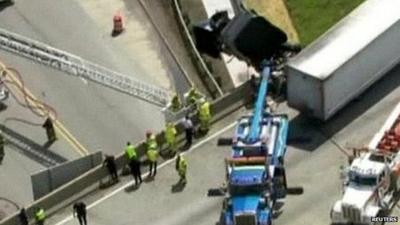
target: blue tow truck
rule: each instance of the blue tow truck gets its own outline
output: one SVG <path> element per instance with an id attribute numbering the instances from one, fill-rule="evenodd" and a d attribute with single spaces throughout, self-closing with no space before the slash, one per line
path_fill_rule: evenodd
<path id="1" fill-rule="evenodd" d="M 274 205 L 277 200 L 286 196 L 287 188 L 286 178 L 284 164 L 284 158 L 286 151 L 286 145 L 288 130 L 288 119 L 286 115 L 274 115 L 268 108 L 266 104 L 266 98 L 268 90 L 268 80 L 271 73 L 271 66 L 268 64 L 263 67 L 259 89 L 254 109 L 251 114 L 240 118 L 232 142 L 232 152 L 231 157 L 226 159 L 226 172 L 227 188 L 220 220 L 219 224 L 224 225 L 271 225 Z"/>

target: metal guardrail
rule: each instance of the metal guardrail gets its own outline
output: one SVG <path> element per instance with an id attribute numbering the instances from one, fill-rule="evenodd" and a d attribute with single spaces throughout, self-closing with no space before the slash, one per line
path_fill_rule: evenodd
<path id="1" fill-rule="evenodd" d="M 135 79 L 131 77 L 114 71 L 83 59 L 79 57 L 61 50 L 56 49 L 43 43 L 33 40 L 0 28 L 0 48 L 25 57 L 48 66 L 55 68 L 66 73 L 92 81 L 102 85 L 130 95 L 160 106 L 165 106 L 169 100 L 170 93 L 165 89 Z"/>

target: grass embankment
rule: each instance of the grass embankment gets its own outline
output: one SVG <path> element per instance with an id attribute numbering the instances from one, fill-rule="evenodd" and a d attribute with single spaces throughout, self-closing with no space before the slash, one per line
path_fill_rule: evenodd
<path id="1" fill-rule="evenodd" d="M 294 25 L 298 33 L 301 43 L 303 46 L 307 45 L 311 42 L 317 38 L 342 18 L 349 13 L 360 4 L 365 0 L 286 0 L 287 7 L 291 17 Z"/>
<path id="2" fill-rule="evenodd" d="M 299 39 L 296 31 L 293 25 L 289 14 L 286 8 L 284 0 L 245 0 L 244 3 L 246 8 L 255 10 L 258 14 L 264 17 L 272 23 L 280 28 L 285 31 L 288 36 L 289 41 L 293 43 L 298 43 Z"/>

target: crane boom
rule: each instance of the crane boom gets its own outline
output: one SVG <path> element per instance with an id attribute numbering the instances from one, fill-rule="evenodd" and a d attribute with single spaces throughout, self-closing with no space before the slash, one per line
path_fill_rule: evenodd
<path id="1" fill-rule="evenodd" d="M 251 124 L 250 133 L 248 139 L 249 143 L 253 143 L 259 140 L 260 128 L 262 120 L 265 107 L 265 100 L 268 90 L 268 81 L 270 74 L 271 70 L 269 66 L 265 66 L 262 71 L 261 75 L 262 79 L 260 83 L 259 91 L 256 102 L 254 110 L 253 117 Z"/>

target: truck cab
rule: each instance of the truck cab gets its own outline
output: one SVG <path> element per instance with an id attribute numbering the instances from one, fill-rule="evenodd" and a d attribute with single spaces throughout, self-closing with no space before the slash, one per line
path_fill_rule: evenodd
<path id="1" fill-rule="evenodd" d="M 221 215 L 221 225 L 271 225 L 272 217 L 272 200 L 265 190 L 269 190 L 269 185 L 267 181 L 267 174 L 265 171 L 265 165 L 261 164 L 257 165 L 237 165 L 229 166 L 228 171 L 228 191 L 227 196 L 224 201 L 223 208 Z"/>
<path id="2" fill-rule="evenodd" d="M 390 162 L 390 158 L 378 153 L 368 152 L 355 159 L 347 171 L 347 175 L 344 184 L 344 194 L 342 199 L 336 202 L 331 211 L 331 219 L 334 224 L 380 224 L 371 222 L 371 218 L 379 215 L 389 208 L 386 198 L 391 188 L 391 171 L 389 166 Z"/>

